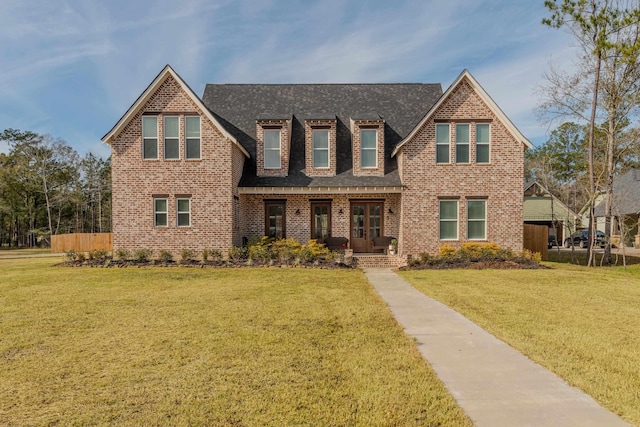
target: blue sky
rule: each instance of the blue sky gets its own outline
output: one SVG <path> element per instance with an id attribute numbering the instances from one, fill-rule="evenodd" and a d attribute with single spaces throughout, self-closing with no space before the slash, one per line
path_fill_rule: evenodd
<path id="1" fill-rule="evenodd" d="M 249 0 L 245 1 L 191 0 L 132 1 L 128 0 L 2 0 L 0 4 L 0 129 L 11 128 L 29 130 L 64 139 L 82 155 L 91 152 L 106 158 L 110 149 L 99 142 L 164 66 L 169 63 L 200 96 L 206 83 L 319 83 L 438 82 L 446 89 L 464 68 L 468 69 L 522 132 L 536 145 L 546 140 L 547 126 L 536 119 L 535 109 L 540 100 L 536 92 L 551 61 L 560 66 L 570 66 L 575 50 L 567 33 L 540 25 L 540 20 L 548 15 L 541 0 L 420 0 L 410 1 L 320 0 Z"/>

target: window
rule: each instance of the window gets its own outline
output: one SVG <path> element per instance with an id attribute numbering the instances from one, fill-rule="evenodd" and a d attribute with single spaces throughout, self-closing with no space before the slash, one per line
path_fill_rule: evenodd
<path id="1" fill-rule="evenodd" d="M 164 120 L 164 159 L 179 159 L 179 117 L 175 116 L 165 116 L 163 122 Z"/>
<path id="2" fill-rule="evenodd" d="M 469 163 L 469 143 L 470 139 L 469 130 L 469 124 L 456 124 L 456 163 Z"/>
<path id="3" fill-rule="evenodd" d="M 361 168 L 377 168 L 377 130 L 373 129 L 361 129 Z"/>
<path id="4" fill-rule="evenodd" d="M 265 235 L 272 238 L 281 239 L 286 237 L 285 220 L 285 201 L 269 201 L 265 203 Z"/>
<path id="5" fill-rule="evenodd" d="M 143 116 L 142 119 L 143 153 L 143 159 L 157 159 L 158 131 L 158 120 L 156 116 Z"/>
<path id="6" fill-rule="evenodd" d="M 486 240 L 486 200 L 469 200 L 467 203 L 467 216 L 468 220 L 467 227 L 467 238 L 470 240 Z"/>
<path id="7" fill-rule="evenodd" d="M 458 200 L 441 200 L 439 208 L 439 217 L 440 221 L 439 230 L 439 238 L 442 240 L 458 240 Z"/>
<path id="8" fill-rule="evenodd" d="M 476 163 L 489 163 L 490 159 L 490 125 L 487 123 L 483 124 L 476 124 Z"/>
<path id="9" fill-rule="evenodd" d="M 449 151 L 450 137 L 449 124 L 436 124 L 436 163 L 449 163 Z"/>
<path id="10" fill-rule="evenodd" d="M 200 116 L 187 116 L 185 119 L 186 153 L 186 159 L 201 159 L 201 143 Z"/>
<path id="11" fill-rule="evenodd" d="M 280 148 L 281 133 L 281 129 L 264 129 L 264 169 L 281 169 L 281 146 Z"/>
<path id="12" fill-rule="evenodd" d="M 191 226 L 190 219 L 190 198 L 177 198 L 177 226 L 181 227 Z"/>
<path id="13" fill-rule="evenodd" d="M 311 209 L 312 214 L 311 225 L 311 239 L 322 239 L 330 237 L 331 221 L 331 202 L 327 201 L 328 202 L 311 202 Z"/>
<path id="14" fill-rule="evenodd" d="M 167 221 L 167 199 L 163 198 L 154 198 L 154 226 L 159 227 L 166 227 L 168 222 Z"/>
<path id="15" fill-rule="evenodd" d="M 313 156 L 313 168 L 329 168 L 329 129 L 314 129 L 312 133 Z"/>

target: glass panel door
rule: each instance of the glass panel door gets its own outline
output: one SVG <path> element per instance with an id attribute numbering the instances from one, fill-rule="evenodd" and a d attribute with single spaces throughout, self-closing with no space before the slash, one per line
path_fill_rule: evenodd
<path id="1" fill-rule="evenodd" d="M 351 246 L 354 252 L 370 252 L 372 247 L 372 238 L 383 236 L 383 201 L 376 202 L 370 201 L 368 202 L 352 202 L 351 207 L 351 217 L 352 221 L 351 232 Z"/>
<path id="2" fill-rule="evenodd" d="M 265 202 L 265 235 L 272 238 L 281 239 L 286 237 L 285 222 L 285 202 Z"/>
<path id="3" fill-rule="evenodd" d="M 315 202 L 311 204 L 312 208 L 311 231 L 312 235 L 311 236 L 312 239 L 323 239 L 331 235 L 331 203 L 327 202 Z"/>

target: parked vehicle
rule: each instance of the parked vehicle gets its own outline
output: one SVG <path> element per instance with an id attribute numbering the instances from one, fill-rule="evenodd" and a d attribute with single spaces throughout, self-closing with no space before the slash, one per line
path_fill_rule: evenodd
<path id="1" fill-rule="evenodd" d="M 572 245 L 574 246 L 578 246 L 581 248 L 586 248 L 588 245 L 588 240 L 589 230 L 580 230 L 575 232 L 569 237 L 564 240 L 564 247 L 569 249 Z M 597 230 L 596 235 L 594 239 L 594 246 L 605 247 L 605 234 L 601 231 Z"/>
<path id="2" fill-rule="evenodd" d="M 552 234 L 548 235 L 548 249 L 550 249 L 554 246 L 559 246 L 559 244 L 555 235 L 550 235 Z"/>

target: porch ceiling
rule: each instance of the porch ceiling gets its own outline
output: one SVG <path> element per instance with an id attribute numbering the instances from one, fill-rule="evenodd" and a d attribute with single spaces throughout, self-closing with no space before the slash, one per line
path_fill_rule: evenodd
<path id="1" fill-rule="evenodd" d="M 402 193 L 402 186 L 347 186 L 343 187 L 238 187 L 238 194 L 326 194 L 366 194 L 383 193 L 398 194 Z"/>

